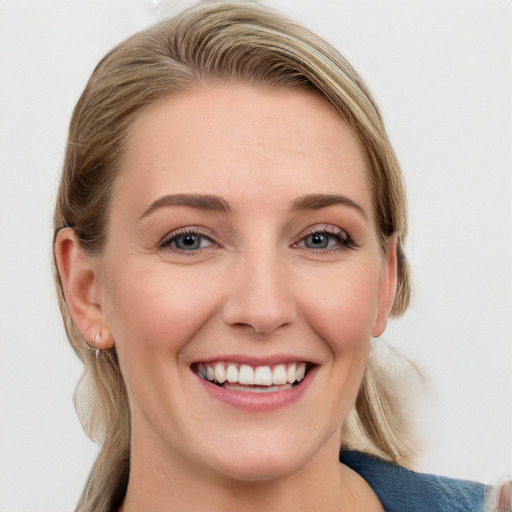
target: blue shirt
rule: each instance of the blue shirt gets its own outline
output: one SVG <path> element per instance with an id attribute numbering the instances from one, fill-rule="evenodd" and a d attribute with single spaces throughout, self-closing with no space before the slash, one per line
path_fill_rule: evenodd
<path id="1" fill-rule="evenodd" d="M 414 472 L 356 451 L 341 451 L 340 456 L 340 462 L 352 469 L 365 479 L 372 488 L 382 504 L 386 512 L 484 512 L 490 487 L 479 483 Z"/>

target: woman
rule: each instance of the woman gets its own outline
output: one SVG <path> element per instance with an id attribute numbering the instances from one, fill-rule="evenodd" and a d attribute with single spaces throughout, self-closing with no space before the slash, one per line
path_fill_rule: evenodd
<path id="1" fill-rule="evenodd" d="M 68 337 L 86 367 L 78 406 L 87 432 L 102 445 L 77 510 L 289 510 L 484 510 L 487 489 L 481 485 L 412 473 L 414 451 L 407 420 L 390 379 L 370 354 L 371 341 L 384 331 L 388 317 L 405 312 L 409 298 L 408 270 L 402 247 L 407 228 L 405 198 L 401 174 L 375 104 L 360 77 L 336 51 L 314 35 L 272 11 L 248 3 L 205 4 L 128 39 L 100 61 L 74 111 L 54 221 L 54 257 L 60 302 Z M 378 458 L 338 448 L 353 447 L 353 441 Z"/>

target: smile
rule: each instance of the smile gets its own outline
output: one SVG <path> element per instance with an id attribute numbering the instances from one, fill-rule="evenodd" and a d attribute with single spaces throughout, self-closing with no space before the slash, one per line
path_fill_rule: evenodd
<path id="1" fill-rule="evenodd" d="M 203 379 L 224 388 L 238 391 L 253 392 L 275 392 L 293 388 L 299 384 L 305 377 L 310 366 L 304 362 L 295 362 L 284 364 L 278 364 L 273 366 L 259 365 L 240 364 L 228 362 L 216 362 L 211 364 L 207 363 L 201 363 L 197 365 L 196 370 L 197 374 Z"/>

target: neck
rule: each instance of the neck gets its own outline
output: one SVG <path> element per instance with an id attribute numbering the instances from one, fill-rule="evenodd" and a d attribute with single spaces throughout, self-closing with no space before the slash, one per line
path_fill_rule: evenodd
<path id="1" fill-rule="evenodd" d="M 161 454 L 155 457 L 145 442 L 143 447 L 132 441 L 130 477 L 125 501 L 119 512 L 138 512 L 145 509 L 154 512 L 195 512 L 205 510 L 216 512 L 234 511 L 241 512 L 274 512 L 285 510 L 300 512 L 319 510 L 323 512 L 346 512 L 356 510 L 364 510 L 370 512 L 383 510 L 373 491 L 363 479 L 338 461 L 339 434 L 335 434 L 305 465 L 294 472 L 281 477 L 249 481 L 220 474 L 179 459 L 175 453 L 172 459 Z"/>

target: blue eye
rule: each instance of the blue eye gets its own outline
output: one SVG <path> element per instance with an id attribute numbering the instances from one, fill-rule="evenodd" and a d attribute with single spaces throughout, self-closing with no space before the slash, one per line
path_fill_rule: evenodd
<path id="1" fill-rule="evenodd" d="M 201 248 L 202 244 L 202 237 L 197 235 L 187 234 L 174 238 L 173 242 L 178 249 L 183 250 L 196 250 Z"/>
<path id="2" fill-rule="evenodd" d="M 307 248 L 314 249 L 326 249 L 338 244 L 339 240 L 332 235 L 324 233 L 314 233 L 304 238 L 304 244 Z"/>
<path id="3" fill-rule="evenodd" d="M 294 244 L 295 247 L 316 250 L 336 250 L 344 248 L 354 248 L 355 245 L 346 232 L 339 228 L 329 226 L 325 228 L 312 232 L 301 239 L 298 243 Z"/>
<path id="4" fill-rule="evenodd" d="M 175 233 L 171 236 L 165 239 L 160 245 L 161 248 L 168 248 L 166 247 L 174 248 L 180 251 L 192 252 L 212 246 L 214 243 L 210 238 L 202 234 L 195 232 L 178 232 L 180 233 Z"/>

